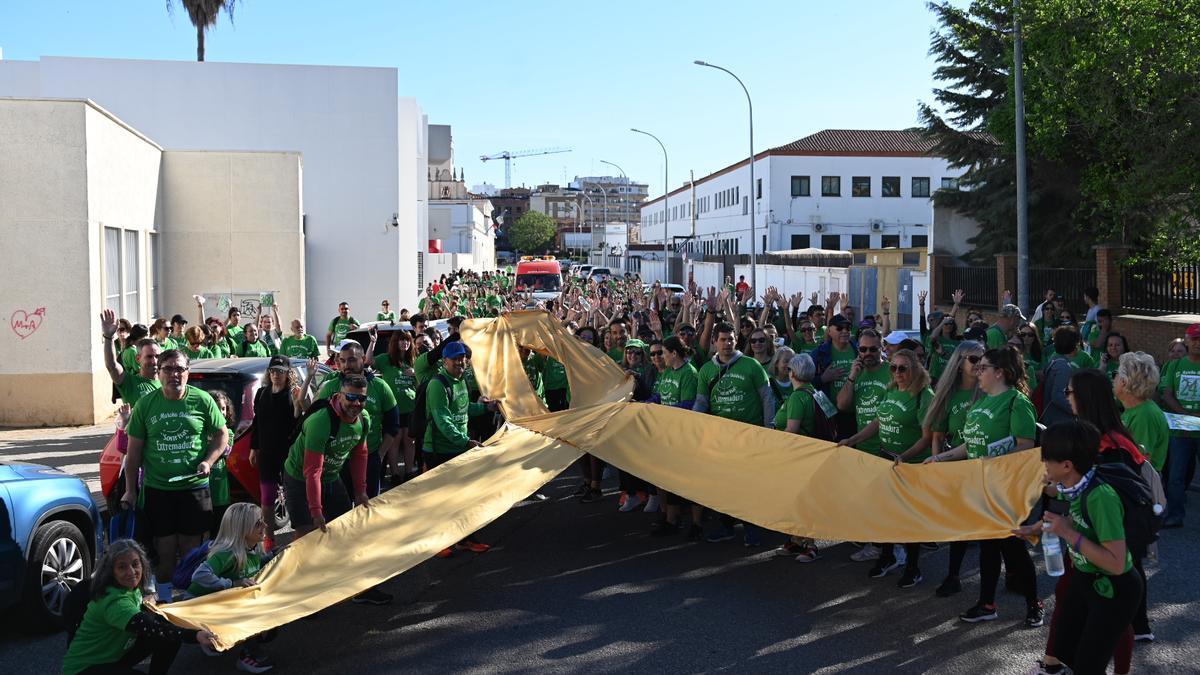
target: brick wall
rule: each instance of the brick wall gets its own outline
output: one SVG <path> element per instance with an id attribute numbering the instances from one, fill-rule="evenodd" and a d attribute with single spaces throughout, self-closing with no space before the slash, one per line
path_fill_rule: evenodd
<path id="1" fill-rule="evenodd" d="M 1200 322 L 1200 315 L 1190 315 L 1146 316 L 1142 315 L 1115 313 L 1113 326 L 1115 330 L 1125 336 L 1132 350 L 1145 352 L 1154 356 L 1156 362 L 1161 366 L 1165 359 L 1170 342 L 1176 338 L 1182 338 L 1187 327 L 1191 324 Z"/>

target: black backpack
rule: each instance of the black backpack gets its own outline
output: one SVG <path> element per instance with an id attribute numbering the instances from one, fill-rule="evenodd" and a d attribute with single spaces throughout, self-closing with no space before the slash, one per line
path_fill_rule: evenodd
<path id="1" fill-rule="evenodd" d="M 288 438 L 287 447 L 291 449 L 303 432 L 304 423 L 315 414 L 328 414 L 330 418 L 330 435 L 326 442 L 326 447 L 330 441 L 337 438 L 340 428 L 341 420 L 339 415 L 333 411 L 330 398 L 322 398 L 312 402 L 305 410 L 303 414 L 299 419 Z"/>
<path id="2" fill-rule="evenodd" d="M 415 391 L 414 406 L 409 422 L 408 435 L 416 441 L 418 450 L 420 450 L 430 420 L 427 403 L 427 387 L 434 377 L 442 384 L 446 393 L 448 405 L 453 402 L 452 386 L 448 379 L 439 372 L 434 374 L 433 378 L 420 384 Z"/>
<path id="3" fill-rule="evenodd" d="M 1154 513 L 1155 500 L 1150 488 L 1141 476 L 1123 463 L 1114 462 L 1095 465 L 1095 473 L 1090 484 L 1081 497 L 1081 512 L 1085 521 L 1092 524 L 1087 507 L 1087 498 L 1092 489 L 1102 484 L 1109 484 L 1120 498 L 1124 511 L 1123 523 L 1127 548 L 1135 560 L 1146 557 L 1149 546 L 1158 540 L 1158 533 L 1161 523 L 1159 516 Z"/>

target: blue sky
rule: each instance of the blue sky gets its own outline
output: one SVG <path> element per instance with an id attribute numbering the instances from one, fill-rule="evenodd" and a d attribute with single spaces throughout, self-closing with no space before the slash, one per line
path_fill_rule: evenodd
<path id="1" fill-rule="evenodd" d="M 457 164 L 466 170 L 467 183 L 503 184 L 503 162 L 479 162 L 480 154 L 559 146 L 573 148 L 573 152 L 514 160 L 513 185 L 563 182 L 563 176 L 615 174 L 601 159 L 619 163 L 633 178 L 649 183 L 651 195 L 662 193 L 662 153 L 652 139 L 628 131 L 633 126 L 656 134 L 668 148 L 672 188 L 683 184 L 692 169 L 698 178 L 749 155 L 746 99 L 735 81 L 724 73 L 692 64 L 697 58 L 721 65 L 741 76 L 755 101 L 755 150 L 780 145 L 825 128 L 903 128 L 915 125 L 917 101 L 931 101 L 933 61 L 926 55 L 934 20 L 922 0 L 691 2 L 632 2 L 613 0 L 604 3 L 465 1 L 459 3 L 278 0 L 247 0 L 236 5 L 233 26 L 224 16 L 207 37 L 207 61 L 397 67 L 401 94 L 416 97 L 432 123 L 452 124 Z M 43 55 L 194 60 L 195 32 L 181 6 L 169 15 L 162 0 L 107 2 L 61 0 L 56 2 L 0 3 L 0 46 L 6 59 L 34 60 Z"/>

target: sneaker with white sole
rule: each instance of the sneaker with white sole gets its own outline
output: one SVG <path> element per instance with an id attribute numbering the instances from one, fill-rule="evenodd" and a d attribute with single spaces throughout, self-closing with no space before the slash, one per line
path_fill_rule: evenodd
<path id="1" fill-rule="evenodd" d="M 813 562 L 820 558 L 820 554 L 818 549 L 815 545 L 803 548 L 795 557 L 794 560 L 801 563 L 808 563 Z"/>
<path id="2" fill-rule="evenodd" d="M 881 560 L 877 561 L 869 573 L 870 578 L 882 578 L 892 571 L 901 567 L 903 565 L 898 561 L 894 560 Z"/>
<path id="3" fill-rule="evenodd" d="M 995 605 L 990 605 L 976 604 L 965 612 L 960 615 L 960 619 L 969 623 L 974 623 L 994 620 L 998 618 L 998 614 Z"/>
<path id="4" fill-rule="evenodd" d="M 263 673 L 271 670 L 274 666 L 268 658 L 243 652 L 236 664 L 237 669 L 244 672 L 255 673 Z"/>
<path id="5" fill-rule="evenodd" d="M 863 562 L 877 560 L 881 554 L 881 549 L 871 544 L 866 544 L 858 551 L 850 555 L 850 559 L 855 562 Z"/>
<path id="6" fill-rule="evenodd" d="M 1147 643 L 1155 641 L 1156 637 L 1152 632 L 1147 632 L 1145 633 L 1135 633 L 1134 638 L 1135 642 L 1140 642 Z"/>
<path id="7" fill-rule="evenodd" d="M 774 550 L 774 555 L 780 557 L 795 557 L 801 550 L 801 546 L 795 542 L 788 541 L 781 545 L 781 546 Z"/>
<path id="8" fill-rule="evenodd" d="M 632 494 L 627 496 L 623 503 L 619 508 L 619 512 L 630 512 L 636 509 L 643 504 L 643 501 L 639 495 L 635 494 Z"/>
<path id="9" fill-rule="evenodd" d="M 646 501 L 646 505 L 643 511 L 647 513 L 652 513 L 659 512 L 660 508 L 660 500 L 658 495 L 650 495 Z"/>
<path id="10" fill-rule="evenodd" d="M 912 588 L 923 581 L 923 577 L 919 571 L 905 571 L 897 585 L 901 589 L 907 589 Z"/>

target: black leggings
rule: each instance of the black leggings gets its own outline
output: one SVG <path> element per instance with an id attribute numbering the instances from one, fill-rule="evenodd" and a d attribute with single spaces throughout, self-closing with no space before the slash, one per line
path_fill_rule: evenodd
<path id="1" fill-rule="evenodd" d="M 148 656 L 151 657 L 148 675 L 165 675 L 169 670 L 181 646 L 180 642 L 173 640 L 156 639 L 139 636 L 129 650 L 117 662 L 90 666 L 82 671 L 80 675 L 146 675 L 134 667 Z"/>
<path id="2" fill-rule="evenodd" d="M 1002 557 L 1008 568 L 1008 574 L 1014 576 L 1021 585 L 1028 605 L 1032 605 L 1038 602 L 1036 570 L 1024 541 L 1015 537 L 1010 537 L 1003 539 L 981 541 L 979 554 L 981 580 L 979 604 L 990 605 L 995 604 L 996 591 L 1000 576 Z"/>
<path id="3" fill-rule="evenodd" d="M 1052 652 L 1078 675 L 1095 675 L 1105 673 L 1120 638 L 1134 617 L 1143 594 L 1142 579 L 1134 569 L 1118 576 L 1108 576 L 1113 591 L 1112 598 L 1104 598 L 1095 591 L 1094 584 L 1101 575 L 1086 573 L 1075 570 L 1060 609 Z"/>
<path id="4" fill-rule="evenodd" d="M 971 542 L 965 541 L 950 542 L 949 555 L 948 577 L 957 579 L 960 575 L 962 565 L 969 546 Z"/>

